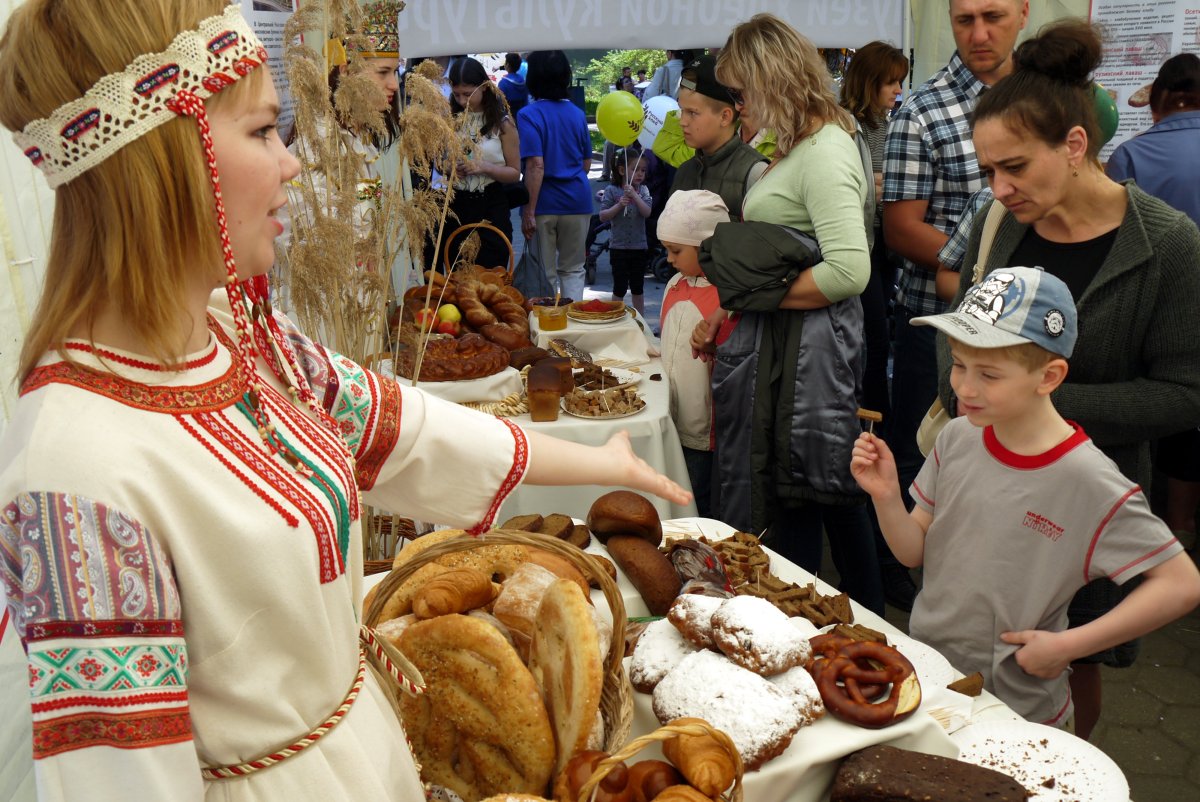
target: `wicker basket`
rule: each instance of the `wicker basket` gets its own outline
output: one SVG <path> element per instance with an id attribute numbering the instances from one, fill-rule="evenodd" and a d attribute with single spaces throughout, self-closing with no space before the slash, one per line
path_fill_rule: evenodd
<path id="1" fill-rule="evenodd" d="M 632 687 L 623 668 L 624 633 L 626 618 L 624 603 L 616 584 L 596 560 L 572 544 L 550 536 L 516 530 L 495 529 L 477 537 L 466 535 L 447 539 L 430 547 L 392 571 L 381 581 L 364 618 L 366 625 L 373 627 L 380 623 L 379 618 L 387 601 L 398 588 L 421 567 L 441 557 L 489 545 L 518 545 L 539 548 L 564 558 L 577 568 L 594 585 L 598 584 L 611 609 L 613 630 L 610 650 L 604 664 L 604 679 L 600 706 L 605 726 L 605 749 L 609 752 L 627 740 L 633 714 Z"/>
<path id="2" fill-rule="evenodd" d="M 515 255 L 511 241 L 502 231 L 495 226 L 485 221 L 464 224 L 451 232 L 446 237 L 443 249 L 443 256 L 446 275 L 451 272 L 452 262 L 450 254 L 452 249 L 451 244 L 456 237 L 480 228 L 489 230 L 502 239 L 509 252 L 507 271 L 504 278 L 506 284 L 511 285 L 513 280 L 515 268 Z M 485 266 L 486 269 L 497 266 Z"/>
<path id="3" fill-rule="evenodd" d="M 684 724 L 668 724 L 646 735 L 636 738 L 597 764 L 594 773 L 579 791 L 578 802 L 588 802 L 603 779 L 618 763 L 629 760 L 649 744 L 663 742 L 677 735 L 707 735 L 716 739 L 726 750 L 732 759 L 735 771 L 734 783 L 720 798 L 729 802 L 743 802 L 743 786 L 744 766 L 739 753 L 732 741 L 727 734 L 704 722 Z"/>

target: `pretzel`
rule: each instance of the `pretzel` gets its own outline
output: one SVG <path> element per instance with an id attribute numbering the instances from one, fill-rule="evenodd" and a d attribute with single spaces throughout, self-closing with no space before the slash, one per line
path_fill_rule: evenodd
<path id="1" fill-rule="evenodd" d="M 897 649 L 874 642 L 851 642 L 842 644 L 831 659 L 826 656 L 824 665 L 814 668 L 817 687 L 828 710 L 843 720 L 869 728 L 881 728 L 905 719 L 915 711 L 921 702 L 920 685 L 912 665 Z M 869 684 L 882 686 L 891 685 L 890 693 L 880 701 L 867 692 Z M 823 643 L 823 654 L 829 654 L 830 645 L 843 636 L 836 636 Z M 859 665 L 865 659 L 871 667 Z"/>

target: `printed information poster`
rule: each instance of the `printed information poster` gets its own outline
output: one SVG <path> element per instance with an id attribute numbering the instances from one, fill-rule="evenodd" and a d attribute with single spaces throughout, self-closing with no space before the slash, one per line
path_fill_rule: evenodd
<path id="1" fill-rule="evenodd" d="M 278 126 L 282 136 L 291 128 L 293 118 L 292 101 L 283 64 L 284 39 L 284 28 L 295 8 L 296 0 L 240 0 L 243 15 L 251 25 L 257 35 L 268 51 L 273 82 L 279 96 L 281 111 L 278 120 Z"/>
<path id="2" fill-rule="evenodd" d="M 1117 133 L 1100 153 L 1103 162 L 1118 145 L 1152 125 L 1148 104 L 1150 88 L 1163 61 L 1181 52 L 1200 53 L 1200 0 L 1092 0 L 1091 19 L 1106 29 L 1104 59 L 1094 78 L 1115 97 L 1120 117 Z"/>

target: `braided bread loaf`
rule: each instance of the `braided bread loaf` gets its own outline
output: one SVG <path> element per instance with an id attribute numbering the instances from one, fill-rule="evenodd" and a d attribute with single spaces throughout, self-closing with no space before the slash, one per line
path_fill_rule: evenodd
<path id="1" fill-rule="evenodd" d="M 458 281 L 457 286 L 458 305 L 466 322 L 490 340 L 512 350 L 530 345 L 528 338 L 529 330 L 527 314 L 522 305 L 517 303 L 500 287 L 475 281 Z"/>

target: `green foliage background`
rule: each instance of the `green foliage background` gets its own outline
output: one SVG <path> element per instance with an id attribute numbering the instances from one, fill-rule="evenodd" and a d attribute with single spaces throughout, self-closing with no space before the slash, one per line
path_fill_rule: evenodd
<path id="1" fill-rule="evenodd" d="M 635 81 L 638 68 L 645 68 L 649 79 L 653 74 L 655 69 L 666 62 L 665 50 L 611 50 L 600 57 L 594 58 L 576 74 L 576 78 L 582 78 L 585 82 L 585 97 L 588 101 L 597 102 L 612 89 L 624 66 L 632 66 Z"/>

